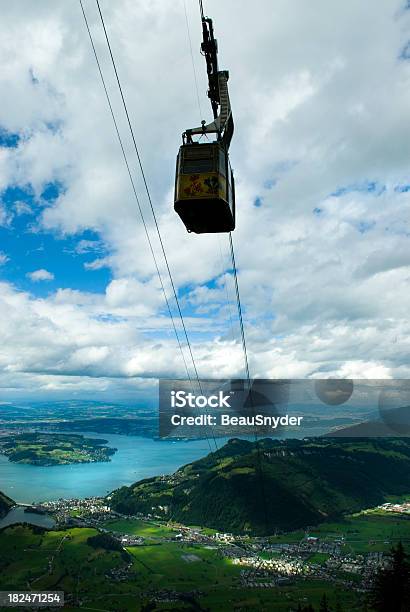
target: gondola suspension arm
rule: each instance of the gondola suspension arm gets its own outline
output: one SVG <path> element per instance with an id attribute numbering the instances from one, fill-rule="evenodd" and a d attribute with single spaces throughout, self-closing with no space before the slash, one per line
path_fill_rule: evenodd
<path id="1" fill-rule="evenodd" d="M 211 19 L 204 16 L 202 4 L 200 0 L 200 5 L 202 25 L 203 39 L 201 46 L 201 50 L 206 60 L 208 80 L 208 96 L 211 103 L 214 119 L 211 123 L 207 124 L 203 120 L 201 126 L 186 130 L 183 135 L 183 141 L 188 144 L 193 142 L 192 136 L 210 133 L 216 133 L 218 141 L 219 139 L 228 151 L 234 130 L 234 125 L 229 97 L 228 86 L 229 72 L 225 70 L 219 72 L 217 55 L 218 51 L 217 41 L 214 36 L 213 23 Z"/>

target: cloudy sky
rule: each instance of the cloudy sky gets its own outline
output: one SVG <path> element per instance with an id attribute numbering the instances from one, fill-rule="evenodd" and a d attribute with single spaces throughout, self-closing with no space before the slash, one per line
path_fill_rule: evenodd
<path id="1" fill-rule="evenodd" d="M 237 185 L 237 227 L 234 238 L 252 375 L 262 377 L 314 377 L 345 376 L 363 378 L 410 377 L 410 11 L 404 0 L 348 0 L 342 2 L 287 0 L 204 0 L 206 13 L 213 17 L 220 50 L 220 67 L 230 71 L 230 89 L 236 129 L 230 152 Z M 117 397 L 155 391 L 158 377 L 186 376 L 118 143 L 79 6 L 77 0 L 20 0 L 2 5 L 0 46 L 0 386 L 3 398 L 40 395 Z M 197 1 L 185 0 L 194 54 L 201 110 L 198 106 L 183 0 L 100 0 L 102 6 L 169 261 L 179 295 L 200 377 L 242 376 L 244 366 L 226 236 L 188 235 L 173 209 L 174 166 L 182 131 L 210 119 L 204 62 L 199 52 L 201 34 Z M 161 269 L 164 269 L 94 0 L 83 0 Z"/>

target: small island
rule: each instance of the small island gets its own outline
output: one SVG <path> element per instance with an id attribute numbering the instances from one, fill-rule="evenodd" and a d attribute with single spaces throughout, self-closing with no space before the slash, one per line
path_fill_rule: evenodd
<path id="1" fill-rule="evenodd" d="M 6 455 L 11 462 L 43 466 L 97 462 L 108 462 L 117 449 L 106 446 L 107 440 L 101 439 L 87 438 L 79 434 L 62 434 L 35 432 L 30 432 L 0 437 L 0 453 Z"/>

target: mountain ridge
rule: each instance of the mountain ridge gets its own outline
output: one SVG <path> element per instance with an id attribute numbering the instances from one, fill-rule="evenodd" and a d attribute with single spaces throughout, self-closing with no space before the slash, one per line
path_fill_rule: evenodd
<path id="1" fill-rule="evenodd" d="M 234 438 L 216 452 L 182 467 L 172 475 L 150 478 L 116 490 L 109 497 L 112 508 L 124 514 L 144 513 L 189 524 L 195 524 L 233 533 L 251 533 L 259 535 L 306 527 L 383 503 L 388 495 L 410 493 L 410 440 L 396 438 L 388 440 L 311 438 L 306 440 L 274 440 L 267 438 L 256 443 Z"/>

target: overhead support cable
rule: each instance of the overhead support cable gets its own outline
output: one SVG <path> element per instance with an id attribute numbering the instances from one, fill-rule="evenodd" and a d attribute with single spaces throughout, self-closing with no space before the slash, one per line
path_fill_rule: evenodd
<path id="1" fill-rule="evenodd" d="M 115 74 L 122 102 L 137 158 L 149 204 L 155 225 L 157 234 L 169 277 L 184 335 L 191 359 L 196 378 L 199 386 L 201 388 L 200 381 L 191 345 L 182 313 L 178 296 L 170 268 L 163 241 L 157 219 L 148 185 L 139 151 L 136 140 L 123 90 L 109 38 L 99 0 L 96 0 L 98 10 L 111 60 Z"/>
<path id="2" fill-rule="evenodd" d="M 223 281 L 225 292 L 225 299 L 227 310 L 229 317 L 230 333 L 232 342 L 236 344 L 233 321 L 231 304 L 233 300 L 230 298 L 229 293 L 227 278 L 228 274 L 226 272 L 226 260 L 225 262 L 222 249 L 220 236 L 218 234 L 218 242 L 220 258 L 221 266 Z M 228 267 L 230 268 L 230 264 Z"/>
<path id="3" fill-rule="evenodd" d="M 96 2 L 109 52 L 116 78 L 133 143 L 151 210 L 170 282 L 172 289 L 183 331 L 195 374 L 195 377 L 202 394 L 202 388 L 190 341 L 188 335 L 175 285 L 173 280 L 164 245 L 157 220 L 150 193 L 136 141 L 124 95 L 104 20 L 99 2 L 96 0 Z M 111 101 L 105 81 L 92 35 L 82 1 L 83 0 L 79 0 L 87 30 L 111 114 L 126 166 L 149 245 L 168 310 L 172 323 L 173 328 L 183 360 L 188 379 L 191 385 L 193 382 L 187 364 L 168 298 L 166 294 L 165 288 L 148 229 L 142 210 L 141 204 L 138 196 L 130 167 L 113 109 Z M 213 451 L 208 436 L 205 432 L 211 454 Z M 212 436 L 216 451 L 218 447 L 212 431 Z"/>
<path id="4" fill-rule="evenodd" d="M 138 196 L 125 149 L 120 133 L 118 125 L 103 74 L 96 49 L 85 11 L 82 0 L 80 0 L 80 4 L 85 23 L 98 69 L 100 77 L 113 121 L 116 133 L 120 146 L 127 171 L 131 184 L 133 193 L 136 201 L 143 226 L 153 260 L 164 298 L 183 361 L 188 378 L 191 380 L 189 372 L 184 354 L 177 330 L 175 322 L 166 292 L 164 284 L 147 226 L 143 213 L 140 201 Z"/>
<path id="5" fill-rule="evenodd" d="M 239 288 L 236 265 L 233 243 L 232 237 L 232 233 L 229 231 L 229 240 L 232 263 L 233 270 L 234 276 L 235 290 L 237 302 L 238 313 L 241 333 L 241 337 L 244 356 L 245 371 L 250 391 L 251 387 L 251 383 L 248 356 L 243 322 L 242 309 L 240 297 Z"/>

